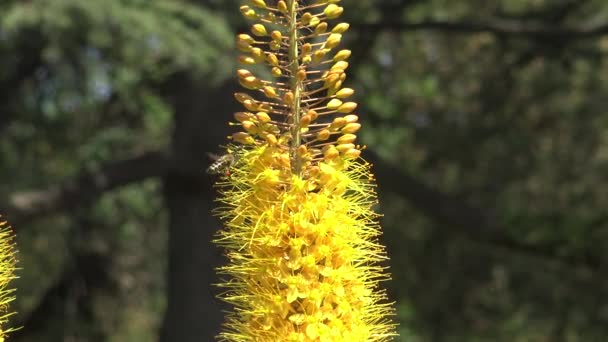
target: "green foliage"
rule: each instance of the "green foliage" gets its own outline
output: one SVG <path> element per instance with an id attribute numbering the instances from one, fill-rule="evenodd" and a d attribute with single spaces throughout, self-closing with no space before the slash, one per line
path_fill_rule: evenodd
<path id="1" fill-rule="evenodd" d="M 162 82 L 177 72 L 187 72 L 212 81 L 226 77 L 229 66 L 219 63 L 232 44 L 232 37 L 221 17 L 210 11 L 185 3 L 166 0 L 144 1 L 111 0 L 107 1 L 39 0 L 6 4 L 1 14 L 0 29 L 2 36 L 0 43 L 0 79 L 9 82 L 21 72 L 26 73 L 26 80 L 20 84 L 11 84 L 13 94 L 6 94 L 11 114 L 17 117 L 4 132 L 5 140 L 0 143 L 0 151 L 4 151 L 6 177 L 35 163 L 44 173 L 37 179 L 46 181 L 74 172 L 72 167 L 107 159 L 121 149 L 128 156 L 132 151 L 166 146 L 171 115 L 160 95 Z M 52 150 L 57 158 L 45 158 Z M 68 145 L 74 146 L 76 150 L 59 148 Z M 41 166 L 40 162 L 59 164 Z"/>

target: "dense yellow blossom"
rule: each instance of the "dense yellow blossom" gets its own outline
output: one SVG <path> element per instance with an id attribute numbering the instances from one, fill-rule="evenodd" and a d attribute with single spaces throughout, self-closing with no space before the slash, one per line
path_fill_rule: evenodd
<path id="1" fill-rule="evenodd" d="M 15 252 L 12 240 L 12 233 L 6 222 L 2 221 L 0 216 L 0 342 L 4 341 L 8 334 L 12 329 L 5 328 L 4 325 L 8 321 L 8 317 L 12 314 L 9 308 L 9 304 L 15 299 L 13 295 L 14 289 L 9 289 L 9 282 L 15 278 L 15 267 L 16 263 Z"/>
<path id="2" fill-rule="evenodd" d="M 225 221 L 225 228 L 220 231 L 217 242 L 226 248 L 229 264 L 219 271 L 228 277 L 219 285 L 225 289 L 223 298 L 234 306 L 219 339 L 226 341 L 317 341 L 348 342 L 389 341 L 394 335 L 394 325 L 389 318 L 393 311 L 378 283 L 389 278 L 380 263 L 386 259 L 384 248 L 376 242 L 380 231 L 372 207 L 376 202 L 373 177 L 368 164 L 360 158 L 361 146 L 355 144 L 357 132 L 361 126 L 354 111 L 358 105 L 346 99 L 355 93 L 351 88 L 343 88 L 350 50 L 336 50 L 349 24 L 331 22 L 342 14 L 343 8 L 337 5 L 340 1 L 274 1 L 252 0 L 240 10 L 247 19 L 252 20 L 251 34 L 238 34 L 237 46 L 243 54 L 238 61 L 251 68 L 237 71 L 241 85 L 253 92 L 235 94 L 246 110 L 235 114 L 235 124 L 243 129 L 233 135 L 226 171 L 218 182 L 220 206 L 216 212 Z M 267 81 L 253 72 L 270 77 Z M 268 68 L 267 75 L 260 66 Z"/>

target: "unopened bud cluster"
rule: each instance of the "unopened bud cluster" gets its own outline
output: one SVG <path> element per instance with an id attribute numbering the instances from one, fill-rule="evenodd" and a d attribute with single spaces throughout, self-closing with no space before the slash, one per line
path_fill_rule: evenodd
<path id="1" fill-rule="evenodd" d="M 289 145 L 297 154 L 292 153 L 293 171 L 300 174 L 316 173 L 316 162 L 320 160 L 331 162 L 338 158 L 354 159 L 359 157 L 361 148 L 355 144 L 356 133 L 360 128 L 357 115 L 352 113 L 358 108 L 356 103 L 348 100 L 354 93 L 353 89 L 343 87 L 351 51 L 338 49 L 343 33 L 349 29 L 349 23 L 330 24 L 328 20 L 336 19 L 342 14 L 343 8 L 337 5 L 337 1 L 310 1 L 308 5 L 300 1 L 277 1 L 273 7 L 265 1 L 251 1 L 250 5 L 241 6 L 241 11 L 245 17 L 256 22 L 251 27 L 251 33 L 237 35 L 237 47 L 243 54 L 238 59 L 244 67 L 237 72 L 240 84 L 247 89 L 258 91 L 258 96 L 241 93 L 236 94 L 236 99 L 245 106 L 246 112 L 235 113 L 235 120 L 243 127 L 243 131 L 233 134 L 234 141 L 244 144 L 262 143 Z M 257 64 L 267 65 L 272 77 L 264 79 L 250 71 L 247 66 Z"/>

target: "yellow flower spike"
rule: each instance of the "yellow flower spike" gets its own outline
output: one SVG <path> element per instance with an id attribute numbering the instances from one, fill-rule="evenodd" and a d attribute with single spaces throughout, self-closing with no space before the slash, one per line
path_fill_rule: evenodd
<path id="1" fill-rule="evenodd" d="M 346 79 L 350 49 L 329 53 L 341 43 L 342 34 L 348 30 L 348 24 L 326 22 L 343 14 L 338 0 L 282 0 L 270 2 L 250 0 L 241 10 L 245 17 L 252 20 L 251 34 L 237 35 L 237 48 L 246 54 L 238 59 L 242 64 L 266 67 L 272 75 L 271 80 L 264 77 L 267 73 L 242 69 L 237 71 L 239 83 L 251 91 L 234 94 L 245 110 L 235 113 L 233 125 L 242 130 L 229 136 L 232 142 L 228 147 L 232 162 L 226 175 L 220 175 L 217 184 L 220 195 L 217 213 L 225 223 L 215 242 L 225 248 L 228 264 L 218 269 L 225 278 L 223 299 L 235 306 L 219 336 L 220 341 L 376 342 L 392 340 L 395 328 L 389 317 L 394 312 L 378 284 L 389 277 L 378 263 L 387 259 L 384 250 L 376 241 L 381 232 L 371 205 L 376 203 L 370 165 L 360 158 L 361 147 L 356 144 L 356 133 L 361 127 L 354 111 L 358 104 L 344 100 L 354 95 L 354 89 L 341 87 Z"/>
<path id="2" fill-rule="evenodd" d="M 16 251 L 14 245 L 12 232 L 10 226 L 0 218 L 0 341 L 4 341 L 9 333 L 15 329 L 2 327 L 8 322 L 8 318 L 13 314 L 10 310 L 9 305 L 15 298 L 13 294 L 15 290 L 9 288 L 9 283 L 16 278 L 15 274 L 17 261 L 15 257 Z"/>

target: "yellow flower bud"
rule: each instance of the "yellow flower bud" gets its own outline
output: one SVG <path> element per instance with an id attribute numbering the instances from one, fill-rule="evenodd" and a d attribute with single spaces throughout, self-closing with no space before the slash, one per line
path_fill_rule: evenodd
<path id="1" fill-rule="evenodd" d="M 350 88 L 342 88 L 335 94 L 337 98 L 344 99 L 342 98 L 347 98 L 353 95 L 354 94 L 354 90 Z"/>
<path id="2" fill-rule="evenodd" d="M 278 67 L 273 67 L 271 70 L 271 74 L 275 77 L 280 77 L 282 74 L 282 72 L 280 68 Z"/>
<path id="3" fill-rule="evenodd" d="M 312 51 L 312 45 L 310 43 L 307 43 L 303 44 L 301 49 L 302 53 L 302 54 L 307 55 L 311 53 Z"/>
<path id="4" fill-rule="evenodd" d="M 238 70 L 237 71 L 237 76 L 240 78 L 244 78 L 249 77 L 254 75 L 248 70 L 246 69 L 240 69 Z"/>
<path id="5" fill-rule="evenodd" d="M 348 59 L 351 55 L 351 50 L 349 50 L 343 49 L 345 50 L 341 50 L 334 56 L 333 60 L 336 61 L 342 61 Z"/>
<path id="6" fill-rule="evenodd" d="M 318 114 L 315 110 L 311 109 L 307 112 L 306 116 L 307 115 L 311 117 L 311 121 L 315 121 L 318 117 Z"/>
<path id="7" fill-rule="evenodd" d="M 337 143 L 340 144 L 345 144 L 352 143 L 356 140 L 357 136 L 353 134 L 344 134 L 337 139 Z"/>
<path id="8" fill-rule="evenodd" d="M 266 56 L 266 61 L 272 66 L 277 66 L 279 65 L 279 61 L 277 56 L 273 53 L 267 53 Z"/>
<path id="9" fill-rule="evenodd" d="M 357 123 L 348 123 L 342 128 L 341 132 L 346 134 L 347 133 L 355 133 L 361 128 L 361 124 Z"/>
<path id="10" fill-rule="evenodd" d="M 247 133 L 243 132 L 236 132 L 238 133 L 234 133 L 231 137 L 233 141 L 243 144 L 248 145 L 248 144 L 252 144 L 256 141 Z"/>
<path id="11" fill-rule="evenodd" d="M 361 151 L 355 148 L 354 148 L 350 150 L 349 150 L 344 153 L 344 158 L 351 159 L 355 159 L 360 157 Z"/>
<path id="12" fill-rule="evenodd" d="M 253 122 L 249 121 L 243 121 L 242 124 L 243 128 L 249 133 L 251 134 L 255 134 L 257 131 L 257 127 Z"/>
<path id="13" fill-rule="evenodd" d="M 343 104 L 336 110 L 340 113 L 350 113 L 356 109 L 357 107 L 357 103 L 353 102 L 347 102 Z"/>
<path id="14" fill-rule="evenodd" d="M 325 22 L 320 22 L 315 28 L 315 33 L 318 34 L 322 34 L 326 32 L 328 27 L 328 24 Z"/>
<path id="15" fill-rule="evenodd" d="M 342 117 L 338 117 L 333 120 L 329 127 L 332 130 L 336 130 L 341 128 L 347 124 L 346 120 Z M 355 133 L 353 132 L 341 132 L 344 133 Z"/>
<path id="16" fill-rule="evenodd" d="M 285 103 L 286 104 L 290 106 L 291 105 L 294 103 L 294 94 L 290 91 L 284 94 L 283 100 Z"/>
<path id="17" fill-rule="evenodd" d="M 256 60 L 253 58 L 249 56 L 241 55 L 238 60 L 240 64 L 247 65 L 251 65 L 256 64 Z"/>
<path id="18" fill-rule="evenodd" d="M 331 110 L 335 110 L 339 108 L 343 103 L 341 100 L 337 99 L 331 99 L 326 106 L 327 108 Z"/>
<path id="19" fill-rule="evenodd" d="M 351 143 L 347 143 L 345 144 L 341 144 L 336 146 L 336 148 L 339 152 L 343 153 L 350 150 L 355 148 L 355 145 Z"/>
<path id="20" fill-rule="evenodd" d="M 265 96 L 269 98 L 277 98 L 278 96 L 278 95 L 275 88 L 270 86 L 264 86 L 263 89 Z"/>
<path id="21" fill-rule="evenodd" d="M 331 134 L 329 130 L 325 129 L 323 130 L 322 130 L 317 134 L 317 138 L 316 139 L 320 141 L 324 141 L 329 139 L 330 135 Z"/>
<path id="22" fill-rule="evenodd" d="M 333 19 L 339 17 L 343 12 L 343 8 L 334 4 L 331 4 L 327 6 L 323 12 L 328 17 L 326 18 Z"/>
<path id="23" fill-rule="evenodd" d="M 300 120 L 300 126 L 301 128 L 305 128 L 309 126 L 311 122 L 312 121 L 310 116 L 308 115 L 304 115 Z"/>
<path id="24" fill-rule="evenodd" d="M 345 70 L 348 68 L 349 64 L 348 62 L 344 61 L 338 61 L 332 66 L 330 70 Z"/>
<path id="25" fill-rule="evenodd" d="M 296 76 L 299 81 L 302 81 L 306 79 L 307 75 L 306 70 L 304 69 L 300 69 L 296 75 Z"/>
<path id="26" fill-rule="evenodd" d="M 252 9 L 248 6 L 245 5 L 240 7 L 240 9 L 243 16 L 248 19 L 256 19 L 257 17 L 256 11 Z"/>
<path id="27" fill-rule="evenodd" d="M 264 0 L 251 0 L 252 4 L 260 8 L 266 9 L 267 7 L 267 6 Z"/>
<path id="28" fill-rule="evenodd" d="M 280 31 L 276 30 L 273 30 L 271 34 L 271 38 L 276 41 L 281 41 L 282 39 L 282 33 Z"/>
<path id="29" fill-rule="evenodd" d="M 266 134 L 264 137 L 267 142 L 271 145 L 276 145 L 278 141 L 275 135 L 271 134 Z"/>
<path id="30" fill-rule="evenodd" d="M 354 114 L 349 114 L 351 115 L 347 115 L 343 118 L 345 119 L 347 123 L 353 123 L 358 121 L 358 116 Z"/>
<path id="31" fill-rule="evenodd" d="M 317 50 L 313 53 L 312 60 L 313 63 L 319 63 L 323 60 L 327 53 L 327 50 L 325 49 L 319 49 L 321 50 Z"/>
<path id="32" fill-rule="evenodd" d="M 327 39 L 325 43 L 325 47 L 331 49 L 339 45 L 341 41 L 342 35 L 338 33 L 332 33 Z"/>
<path id="33" fill-rule="evenodd" d="M 248 94 L 244 93 L 235 93 L 234 95 L 237 101 L 241 103 L 243 103 L 248 100 L 250 101 L 254 99 Z"/>
<path id="34" fill-rule="evenodd" d="M 268 34 L 266 29 L 264 25 L 260 24 L 254 24 L 251 29 L 252 33 L 257 36 L 265 36 Z"/>
<path id="35" fill-rule="evenodd" d="M 288 11 L 287 6 L 284 0 L 281 0 L 277 2 L 277 8 L 281 13 L 286 14 Z"/>
<path id="36" fill-rule="evenodd" d="M 235 114 L 234 112 L 234 117 L 238 122 L 242 122 L 248 120 L 250 120 L 252 117 L 251 113 L 243 112 L 236 112 Z"/>
<path id="37" fill-rule="evenodd" d="M 305 12 L 301 17 L 301 21 L 302 25 L 308 25 L 313 17 L 311 13 L 309 12 Z"/>
<path id="38" fill-rule="evenodd" d="M 332 33 L 343 33 L 347 31 L 349 29 L 350 25 L 347 23 L 339 23 L 332 29 Z"/>

